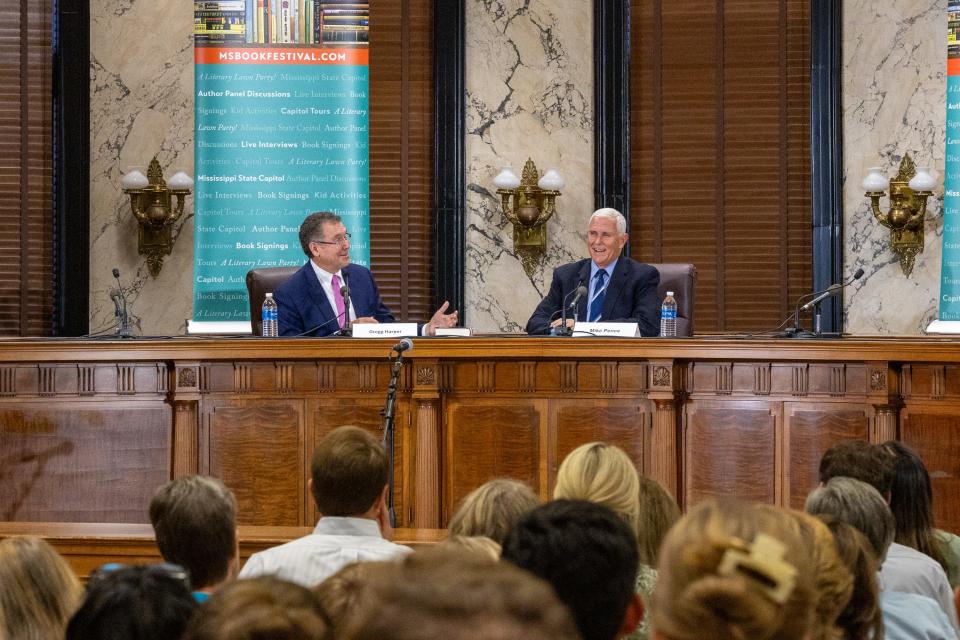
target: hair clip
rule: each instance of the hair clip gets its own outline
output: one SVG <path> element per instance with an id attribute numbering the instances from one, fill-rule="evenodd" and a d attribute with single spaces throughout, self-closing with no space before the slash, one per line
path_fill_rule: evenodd
<path id="1" fill-rule="evenodd" d="M 743 544 L 743 548 L 730 548 L 726 550 L 717 569 L 718 575 L 731 576 L 738 572 L 755 582 L 763 594 L 776 603 L 783 604 L 788 599 L 796 584 L 797 568 L 783 560 L 786 548 L 782 542 L 766 534 L 758 534 L 753 543 Z"/>

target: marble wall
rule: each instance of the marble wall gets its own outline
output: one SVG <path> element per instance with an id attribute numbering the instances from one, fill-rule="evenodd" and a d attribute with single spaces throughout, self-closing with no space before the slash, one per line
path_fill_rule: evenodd
<path id="1" fill-rule="evenodd" d="M 146 165 L 156 155 L 167 176 L 180 167 L 193 176 L 193 86 L 192 3 L 137 0 L 95 0 L 91 2 L 90 171 L 91 186 L 90 223 L 90 331 L 108 329 L 114 321 L 114 308 L 108 292 L 117 285 L 110 272 L 114 266 L 120 269 L 123 286 L 128 287 L 131 315 L 143 335 L 182 334 L 192 305 L 193 197 L 188 198 L 185 215 L 175 229 L 176 243 L 157 278 L 151 277 L 144 258 L 137 253 L 137 226 L 130 209 L 129 198 L 122 193 L 119 183 L 122 169 L 136 165 L 146 174 Z"/>
<path id="2" fill-rule="evenodd" d="M 889 232 L 874 221 L 861 184 L 868 167 L 883 166 L 889 176 L 895 175 L 903 154 L 910 153 L 918 166 L 930 166 L 939 176 L 943 175 L 945 142 L 945 96 L 946 16 L 947 0 L 848 0 L 844 2 L 843 68 L 844 154 L 845 272 L 848 276 L 861 266 L 866 272 L 845 294 L 846 331 L 856 334 L 918 335 L 937 316 L 942 236 L 942 183 L 930 203 L 923 253 L 919 254 L 911 276 L 905 276 L 894 253 L 889 249 Z"/>
<path id="3" fill-rule="evenodd" d="M 585 0 L 467 0 L 467 309 L 468 324 L 480 331 L 518 331 L 546 290 L 553 266 L 585 256 L 584 227 L 593 208 L 592 3 Z M 146 165 L 155 153 L 166 171 L 182 167 L 193 175 L 193 81 L 190 3 L 157 3 L 144 0 L 94 0 L 91 4 L 91 331 L 108 327 L 112 321 L 110 268 L 117 266 L 132 291 L 131 306 L 143 334 L 178 334 L 191 314 L 193 222 L 191 197 L 174 250 L 155 279 L 136 250 L 136 227 L 119 186 L 121 168 Z M 846 274 L 862 266 L 867 274 L 849 290 L 845 300 L 848 331 L 861 334 L 918 334 L 935 315 L 939 285 L 942 188 L 937 191 L 924 249 L 910 278 L 903 275 L 887 243 L 888 234 L 873 221 L 859 184 L 867 166 L 882 165 L 892 174 L 904 152 L 943 174 L 944 144 L 946 0 L 844 0 L 844 184 Z M 527 277 L 513 248 L 511 226 L 505 222 L 491 181 L 502 165 L 511 165 L 518 176 L 528 155 L 544 170 L 555 166 L 567 180 L 554 217 L 549 224 L 549 253 L 533 277 Z"/>
<path id="4" fill-rule="evenodd" d="M 480 332 L 521 331 L 536 305 L 546 295 L 553 267 L 586 256 L 585 228 L 593 207 L 593 110 L 592 3 L 581 0 L 467 0 L 466 86 L 467 100 L 466 128 L 467 194 L 466 320 L 473 329 Z M 532 277 L 528 276 L 513 248 L 512 227 L 504 218 L 492 180 L 502 166 L 511 166 L 518 177 L 529 156 L 542 172 L 555 167 L 567 182 L 557 202 L 557 211 L 548 224 L 548 252 Z"/>

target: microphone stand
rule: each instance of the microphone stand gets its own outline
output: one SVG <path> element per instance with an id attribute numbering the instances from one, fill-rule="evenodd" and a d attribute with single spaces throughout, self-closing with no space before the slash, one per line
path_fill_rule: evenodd
<path id="1" fill-rule="evenodd" d="M 564 298 L 561 307 L 561 324 L 554 329 L 553 336 L 568 337 L 573 335 L 573 329 L 567 325 L 567 300 L 574 294 L 578 294 L 580 289 L 583 285 L 581 280 L 576 289 L 567 294 Z M 580 295 L 577 295 L 569 306 L 573 311 L 580 299 Z"/>
<path id="2" fill-rule="evenodd" d="M 394 420 L 396 393 L 400 372 L 403 365 L 403 351 L 397 351 L 397 355 L 393 362 L 385 406 L 381 413 L 383 420 L 383 443 L 388 456 L 388 490 L 387 503 L 391 528 L 396 526 L 396 515 L 394 507 Z"/>

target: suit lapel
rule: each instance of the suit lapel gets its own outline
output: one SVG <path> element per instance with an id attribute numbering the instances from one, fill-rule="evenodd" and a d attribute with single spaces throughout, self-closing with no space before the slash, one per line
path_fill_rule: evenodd
<path id="1" fill-rule="evenodd" d="M 577 281 L 571 283 L 574 288 L 579 285 L 586 286 L 588 290 L 588 294 L 581 297 L 578 304 L 576 318 L 577 321 L 585 321 L 587 318 L 587 312 L 589 293 L 591 267 L 592 260 L 586 259 L 583 263 L 577 275 Z"/>
<path id="2" fill-rule="evenodd" d="M 325 322 L 333 318 L 335 313 L 328 299 L 321 286 L 318 278 L 311 265 L 307 264 L 305 268 L 305 273 L 307 290 L 311 301 L 314 307 L 319 311 L 320 317 L 319 322 Z"/>
<path id="3" fill-rule="evenodd" d="M 621 256 L 609 281 L 604 302 L 601 320 L 605 321 L 610 318 L 614 317 L 613 311 L 616 307 L 617 301 L 622 292 L 624 283 L 627 281 L 626 273 L 629 267 L 627 260 Z"/>

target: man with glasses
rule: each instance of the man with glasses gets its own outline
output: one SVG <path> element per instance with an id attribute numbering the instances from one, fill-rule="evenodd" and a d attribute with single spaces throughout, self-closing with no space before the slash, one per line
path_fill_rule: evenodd
<path id="1" fill-rule="evenodd" d="M 308 216 L 301 225 L 299 235 L 301 246 L 310 261 L 273 292 L 278 306 L 280 336 L 325 336 L 333 334 L 356 323 L 382 323 L 395 321 L 389 309 L 384 305 L 371 272 L 364 267 L 350 263 L 350 236 L 338 215 L 330 212 L 317 212 Z M 449 304 L 445 301 L 428 323 L 421 328 L 423 335 L 433 335 L 436 328 L 456 326 L 459 312 L 446 313 Z M 349 287 L 349 303 L 344 299 L 342 288 Z"/>

